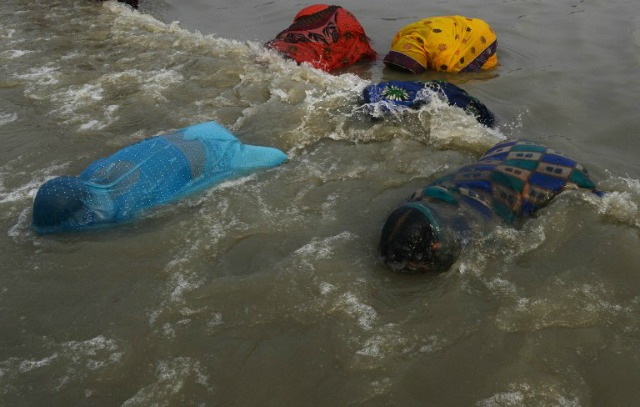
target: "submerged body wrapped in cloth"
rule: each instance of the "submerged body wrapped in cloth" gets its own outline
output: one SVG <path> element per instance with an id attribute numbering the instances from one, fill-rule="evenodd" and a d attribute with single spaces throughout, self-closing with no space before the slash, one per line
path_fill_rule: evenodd
<path id="1" fill-rule="evenodd" d="M 464 246 L 497 224 L 515 225 L 535 215 L 537 211 L 549 204 L 556 195 L 568 189 L 581 189 L 601 195 L 584 167 L 565 155 L 542 145 L 522 140 L 503 141 L 492 147 L 475 163 L 463 167 L 428 184 L 390 214 L 383 227 L 380 240 L 380 253 L 385 263 L 395 270 L 427 272 L 448 270 L 456 260 Z"/>
<path id="2" fill-rule="evenodd" d="M 391 44 L 391 49 L 384 59 L 385 64 L 391 68 L 403 70 L 418 74 L 430 70 L 455 73 L 460 72 L 469 72 L 492 69 L 497 65 L 497 38 L 492 28 L 485 21 L 475 18 L 457 16 L 449 16 L 431 17 L 410 24 L 401 29 L 394 37 Z"/>
<path id="3" fill-rule="evenodd" d="M 356 18 L 349 12 L 340 6 L 319 4 L 315 4 L 304 8 L 295 16 L 294 21 L 289 27 L 278 34 L 276 38 L 266 43 L 266 47 L 276 50 L 285 57 L 292 59 L 299 63 L 308 63 L 314 67 L 328 72 L 338 69 L 347 67 L 361 60 L 368 60 L 375 59 L 376 54 L 369 44 L 369 40 L 364 30 Z"/>
<path id="4" fill-rule="evenodd" d="M 168 203 L 211 186 L 227 179 L 248 174 L 259 169 L 277 166 L 286 160 L 286 155 L 276 148 L 244 145 L 225 128 L 214 122 L 206 122 L 181 129 L 172 133 L 149 138 L 128 146 L 107 157 L 93 162 L 77 177 L 63 176 L 52 179 L 41 186 L 34 199 L 32 228 L 39 233 L 49 233 L 80 230 L 132 220 L 146 210 L 162 204 Z"/>

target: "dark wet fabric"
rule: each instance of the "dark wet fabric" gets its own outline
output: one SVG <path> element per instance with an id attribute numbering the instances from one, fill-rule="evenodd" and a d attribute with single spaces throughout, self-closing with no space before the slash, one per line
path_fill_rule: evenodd
<path id="1" fill-rule="evenodd" d="M 430 102 L 434 96 L 441 98 L 451 105 L 456 106 L 475 116 L 478 122 L 492 128 L 496 120 L 493 113 L 481 102 L 456 85 L 443 81 L 428 81 L 424 82 L 414 81 L 387 81 L 367 86 L 363 91 L 363 99 L 366 104 L 379 106 L 383 111 L 394 111 L 404 107 L 417 108 Z"/>

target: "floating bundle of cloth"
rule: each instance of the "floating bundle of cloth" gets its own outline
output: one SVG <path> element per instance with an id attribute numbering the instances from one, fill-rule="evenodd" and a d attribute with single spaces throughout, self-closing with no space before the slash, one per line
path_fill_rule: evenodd
<path id="1" fill-rule="evenodd" d="M 307 62 L 316 68 L 326 71 L 331 71 L 349 66 L 360 60 L 374 59 L 376 54 L 369 44 L 369 40 L 363 28 L 353 14 L 341 7 L 333 5 L 316 4 L 302 9 L 295 17 L 291 26 L 279 33 L 276 38 L 266 43 L 266 47 L 276 50 L 286 57 L 294 60 L 299 63 Z"/>
<path id="2" fill-rule="evenodd" d="M 126 147 L 110 156 L 93 162 L 77 177 L 64 176 L 55 178 L 42 185 L 34 199 L 32 228 L 39 233 L 49 233 L 83 229 L 131 220 L 147 209 L 176 200 L 230 178 L 240 176 L 262 168 L 277 166 L 286 160 L 286 155 L 278 149 L 267 147 L 245 145 L 222 126 L 214 122 L 207 122 L 187 127 L 172 133 L 149 138 Z"/>
<path id="3" fill-rule="evenodd" d="M 469 72 L 491 69 L 497 65 L 497 39 L 493 30 L 487 23 L 480 19 L 454 15 L 450 16 L 430 17 L 405 26 L 394 37 L 391 44 L 391 49 L 384 59 L 385 64 L 393 68 L 397 68 L 418 74 L 430 70 L 448 72 Z"/>
<path id="4" fill-rule="evenodd" d="M 497 223 L 513 224 L 532 216 L 551 201 L 556 195 L 568 189 L 581 189 L 601 194 L 583 166 L 564 154 L 539 144 L 521 140 L 512 140 L 499 143 L 487 151 L 477 162 L 462 167 L 432 182 L 412 195 L 408 202 L 403 204 L 393 211 L 386 221 L 381 234 L 380 251 L 386 263 L 395 269 L 414 271 L 441 271 L 449 269 L 464 246 L 476 234 L 485 231 Z"/>
<path id="5" fill-rule="evenodd" d="M 497 38 L 492 28 L 484 20 L 456 15 L 429 17 L 405 26 L 393 37 L 390 50 L 384 59 L 384 63 L 389 67 L 417 74 L 430 70 L 448 72 L 469 72 L 492 69 L 498 65 L 497 50 Z M 300 63 L 306 62 L 316 68 L 329 71 L 347 67 L 361 60 L 376 59 L 376 53 L 371 47 L 365 31 L 354 15 L 340 6 L 321 4 L 315 4 L 303 8 L 294 18 L 293 23 L 264 46 L 276 50 L 284 56 Z"/>
<path id="6" fill-rule="evenodd" d="M 369 85 L 363 90 L 363 101 L 371 108 L 380 107 L 382 111 L 394 111 L 404 108 L 417 108 L 430 102 L 434 96 L 441 98 L 450 105 L 458 107 L 473 115 L 479 123 L 492 128 L 496 120 L 493 113 L 481 102 L 456 85 L 443 81 L 428 81 L 424 82 L 406 81 L 387 81 Z"/>

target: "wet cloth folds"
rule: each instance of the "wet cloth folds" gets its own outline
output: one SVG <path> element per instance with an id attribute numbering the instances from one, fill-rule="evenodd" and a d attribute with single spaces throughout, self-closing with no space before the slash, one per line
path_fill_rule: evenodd
<path id="1" fill-rule="evenodd" d="M 361 60 L 374 59 L 377 55 L 370 45 L 364 30 L 356 18 L 342 7 L 318 4 L 306 7 L 297 14 L 291 26 L 278 34 L 275 39 L 268 42 L 264 46 L 278 51 L 283 55 L 300 63 L 306 62 L 319 69 L 329 71 L 347 67 Z"/>
<path id="2" fill-rule="evenodd" d="M 497 53 L 497 39 L 493 30 L 487 23 L 480 19 L 460 16 L 443 16 L 426 18 L 408 25 L 401 29 L 394 37 L 391 44 L 391 49 L 384 59 L 386 65 L 410 71 L 417 74 L 430 70 L 449 72 L 469 72 L 494 68 L 498 64 Z"/>
<path id="3" fill-rule="evenodd" d="M 410 81 L 389 81 L 368 85 L 363 91 L 363 99 L 367 107 L 374 111 L 378 105 L 383 112 L 396 111 L 405 108 L 418 108 L 430 102 L 433 96 L 439 97 L 446 101 L 449 105 L 458 107 L 473 115 L 479 123 L 492 128 L 496 120 L 493 113 L 481 102 L 461 88 L 449 82 L 435 80 L 426 82 Z"/>
<path id="4" fill-rule="evenodd" d="M 461 167 L 434 181 L 414 193 L 408 202 L 400 205 L 389 216 L 382 229 L 379 250 L 382 258 L 393 270 L 415 272 L 445 271 L 450 269 L 459 256 L 463 248 L 501 223 L 519 226 L 528 218 L 533 216 L 556 196 L 568 189 L 579 189 L 602 195 L 584 167 L 569 157 L 543 145 L 524 140 L 510 140 L 499 143 L 487 151 L 477 162 Z"/>
<path id="5" fill-rule="evenodd" d="M 278 149 L 244 144 L 223 127 L 215 122 L 206 122 L 187 127 L 174 132 L 149 138 L 127 146 L 111 155 L 94 161 L 78 176 L 64 176 L 51 179 L 40 187 L 34 200 L 32 228 L 39 233 L 51 233 L 67 231 L 75 231 L 132 220 L 146 210 L 173 201 L 231 178 L 248 174 L 259 169 L 277 166 L 286 160 L 286 155 Z"/>
<path id="6" fill-rule="evenodd" d="M 517 220 L 532 216 L 540 209 L 547 205 L 556 195 L 567 189 L 584 189 L 600 194 L 595 184 L 589 177 L 587 169 L 566 155 L 545 146 L 524 140 L 512 140 L 499 143 L 490 149 L 475 163 L 462 167 L 455 172 L 434 181 L 413 196 L 411 200 L 418 201 L 425 200 L 461 204 L 486 218 L 496 218 L 512 225 Z"/>

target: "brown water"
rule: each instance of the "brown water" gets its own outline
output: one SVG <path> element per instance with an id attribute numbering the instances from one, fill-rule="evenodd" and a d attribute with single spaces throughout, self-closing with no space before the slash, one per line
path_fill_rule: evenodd
<path id="1" fill-rule="evenodd" d="M 409 116 L 372 122 L 358 111 L 359 92 L 371 80 L 410 78 L 384 69 L 380 59 L 335 76 L 291 64 L 259 46 L 286 26 L 303 4 L 291 1 L 142 0 L 139 13 L 119 4 L 74 0 L 5 0 L 0 3 L 0 226 L 0 327 L 0 406 L 372 405 L 503 406 L 540 405 L 582 406 L 635 405 L 640 397 L 640 236 L 639 116 L 640 12 L 635 0 L 476 0 L 427 2 L 346 1 L 341 4 L 358 16 L 381 56 L 387 51 L 392 34 L 404 24 L 431 15 L 460 14 L 485 18 L 498 33 L 500 68 L 488 74 L 449 75 L 425 74 L 420 79 L 446 79 L 460 85 L 491 107 L 501 124 L 490 132 L 457 110 L 437 103 Z M 604 199 L 567 192 L 520 230 L 500 228 L 469 248 L 449 272 L 439 275 L 395 275 L 380 264 L 375 251 L 381 225 L 393 206 L 445 170 L 470 162 L 494 142 L 510 137 L 526 137 L 564 151 L 586 164 L 601 188 L 614 192 Z M 87 234 L 39 238 L 30 229 L 31 204 L 38 186 L 53 176 L 78 173 L 90 162 L 142 138 L 205 120 L 217 120 L 248 143 L 276 146 L 290 155 L 288 164 L 222 185 L 119 228 Z"/>

